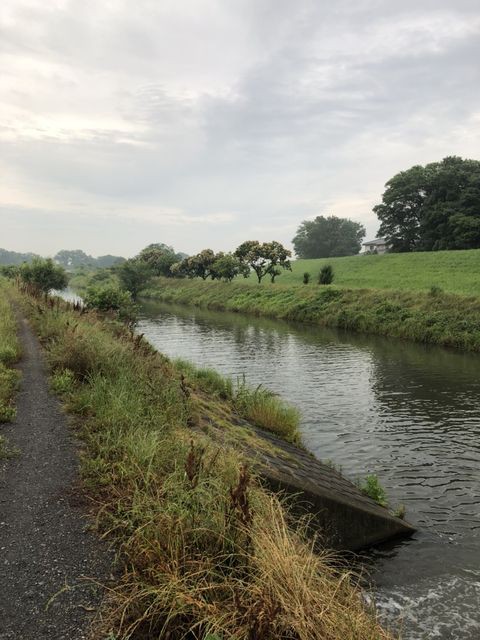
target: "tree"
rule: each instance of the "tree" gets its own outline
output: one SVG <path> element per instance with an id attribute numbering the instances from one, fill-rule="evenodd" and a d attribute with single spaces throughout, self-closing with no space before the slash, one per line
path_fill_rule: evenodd
<path id="1" fill-rule="evenodd" d="M 136 299 L 140 290 L 145 287 L 153 275 L 150 265 L 140 260 L 134 258 L 125 261 L 115 269 L 122 287 L 127 291 L 129 291 L 134 301 Z"/>
<path id="2" fill-rule="evenodd" d="M 304 259 L 354 255 L 359 253 L 362 241 L 365 236 L 365 229 L 361 224 L 345 218 L 317 216 L 313 221 L 306 220 L 301 223 L 292 242 L 297 256 Z"/>
<path id="3" fill-rule="evenodd" d="M 248 277 L 250 273 L 249 267 L 243 264 L 238 257 L 235 256 L 230 253 L 225 254 L 221 252 L 215 256 L 215 260 L 211 267 L 211 273 L 212 279 L 217 279 L 231 282 L 236 276 L 241 275 Z"/>
<path id="4" fill-rule="evenodd" d="M 60 250 L 54 257 L 54 261 L 66 269 L 75 269 L 82 266 L 93 266 L 96 260 L 91 256 L 86 254 L 83 250 L 78 249 L 76 250 Z"/>
<path id="5" fill-rule="evenodd" d="M 180 254 L 176 254 L 173 248 L 162 243 L 155 243 L 147 246 L 138 254 L 137 258 L 150 265 L 153 273 L 158 276 L 172 277 L 171 266 L 181 260 Z"/>
<path id="6" fill-rule="evenodd" d="M 291 252 L 278 242 L 274 241 L 267 243 L 260 243 L 257 241 L 246 241 L 239 246 L 233 254 L 240 259 L 243 265 L 254 270 L 259 284 L 264 276 L 269 274 L 273 283 L 276 276 L 281 274 L 279 267 L 285 269 L 291 270 L 290 261 L 287 259 L 291 256 Z"/>
<path id="7" fill-rule="evenodd" d="M 386 189 L 382 197 L 382 203 L 373 208 L 380 221 L 379 233 L 391 246 L 391 251 L 425 251 L 447 249 L 467 249 L 480 247 L 480 162 L 456 157 L 446 157 L 440 162 L 432 163 L 425 166 L 415 166 L 394 176 L 386 185 Z"/>
<path id="8" fill-rule="evenodd" d="M 65 288 L 68 283 L 67 275 L 63 267 L 54 263 L 52 259 L 35 258 L 29 263 L 24 263 L 20 269 L 20 276 L 23 282 L 34 288 L 37 292 L 47 294 L 52 289 L 60 290 Z"/>

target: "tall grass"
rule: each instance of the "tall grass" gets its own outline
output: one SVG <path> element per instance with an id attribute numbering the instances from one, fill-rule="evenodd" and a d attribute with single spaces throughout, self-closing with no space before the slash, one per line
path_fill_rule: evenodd
<path id="1" fill-rule="evenodd" d="M 276 495 L 265 490 L 245 464 L 239 451 L 213 441 L 196 429 L 197 395 L 211 394 L 211 409 L 214 413 L 219 393 L 232 394 L 230 386 L 211 374 L 186 375 L 186 371 L 154 351 L 145 341 L 114 324 L 100 321 L 90 313 L 81 314 L 28 304 L 30 316 L 45 345 L 55 380 L 69 410 L 79 416 L 79 432 L 86 446 L 82 458 L 82 476 L 96 510 L 99 529 L 119 548 L 125 572 L 117 585 L 109 589 L 109 598 L 98 624 L 98 631 L 119 639 L 138 638 L 205 639 L 210 633 L 222 639 L 257 640 L 379 640 L 393 637 L 379 625 L 374 612 L 366 608 L 354 576 L 326 551 L 316 553 L 303 524 L 293 520 Z M 203 391 L 195 386 L 204 383 Z"/>
<path id="2" fill-rule="evenodd" d="M 15 417 L 15 410 L 13 402 L 14 392 L 18 382 L 19 376 L 18 372 L 12 368 L 13 364 L 18 360 L 20 353 L 20 346 L 17 337 L 17 327 L 13 311 L 7 297 L 9 286 L 3 278 L 0 278 L 0 422 L 7 422 L 11 420 Z"/>
<path id="3" fill-rule="evenodd" d="M 344 289 L 333 286 L 291 286 L 279 285 L 263 286 L 234 283 L 207 282 L 166 279 L 157 279 L 151 287 L 144 292 L 145 296 L 167 302 L 195 305 L 212 309 L 234 311 L 311 323 L 358 332 L 377 334 L 475 351 L 480 351 L 480 297 L 466 297 L 445 293 L 433 295 L 429 292 L 383 291 L 371 289 Z"/>
<path id="4" fill-rule="evenodd" d="M 211 369 L 199 368 L 183 360 L 176 360 L 175 365 L 189 381 L 193 382 L 205 391 L 211 394 L 217 394 L 220 398 L 229 400 L 236 413 L 255 425 L 271 432 L 292 443 L 300 443 L 301 439 L 299 428 L 300 415 L 297 409 L 284 401 L 276 394 L 260 385 L 253 389 L 246 383 L 245 376 L 235 381 L 222 376 L 217 372 Z"/>

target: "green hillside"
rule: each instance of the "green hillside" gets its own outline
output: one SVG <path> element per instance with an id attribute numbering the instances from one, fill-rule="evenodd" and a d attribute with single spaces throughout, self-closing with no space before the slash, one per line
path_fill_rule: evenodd
<path id="1" fill-rule="evenodd" d="M 362 255 L 346 257 L 323 259 L 299 260 L 292 262 L 292 272 L 283 272 L 278 279 L 278 284 L 302 284 L 303 274 L 308 271 L 311 275 L 311 283 L 316 283 L 320 268 L 325 264 L 332 264 L 334 271 L 334 284 L 344 287 L 409 290 L 414 291 L 430 290 L 431 286 L 437 286 L 448 292 L 466 295 L 480 295 L 480 250 L 471 250 L 409 253 L 378 255 Z"/>

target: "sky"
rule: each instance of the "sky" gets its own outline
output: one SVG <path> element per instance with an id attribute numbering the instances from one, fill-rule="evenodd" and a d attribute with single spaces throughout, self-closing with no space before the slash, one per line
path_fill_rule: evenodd
<path id="1" fill-rule="evenodd" d="M 246 239 L 277 240 L 289 246 L 301 221 L 320 215 L 344 216 L 366 225 L 368 239 L 375 237 L 379 224 L 371 208 L 380 201 L 386 181 L 401 170 L 454 155 L 480 160 L 480 0 L 73 0 L 1 0 L 0 11 L 0 248 L 51 255 L 62 249 L 82 249 L 95 256 L 109 253 L 132 257 L 150 242 L 163 242 L 190 254 L 205 248 L 230 251 Z"/>

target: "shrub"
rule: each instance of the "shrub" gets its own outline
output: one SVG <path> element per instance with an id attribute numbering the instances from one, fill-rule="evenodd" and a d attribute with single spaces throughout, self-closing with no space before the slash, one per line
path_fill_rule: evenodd
<path id="1" fill-rule="evenodd" d="M 430 287 L 429 294 L 429 295 L 433 297 L 437 297 L 443 293 L 443 289 L 439 286 L 437 285 L 433 285 Z"/>
<path id="2" fill-rule="evenodd" d="M 113 311 L 118 315 L 119 319 L 130 322 L 134 321 L 136 317 L 136 307 L 132 299 L 130 292 L 122 290 L 117 287 L 110 285 L 92 286 L 88 287 L 84 300 L 86 307 L 90 309 L 95 309 L 101 312 L 106 312 Z"/>
<path id="3" fill-rule="evenodd" d="M 318 280 L 319 284 L 326 285 L 331 284 L 333 280 L 334 275 L 332 266 L 330 265 L 324 265 L 321 269 L 320 271 Z"/>
<path id="4" fill-rule="evenodd" d="M 303 284 L 308 284 L 310 281 L 311 276 L 309 272 L 305 272 L 303 275 Z"/>

